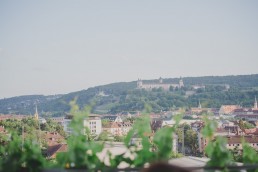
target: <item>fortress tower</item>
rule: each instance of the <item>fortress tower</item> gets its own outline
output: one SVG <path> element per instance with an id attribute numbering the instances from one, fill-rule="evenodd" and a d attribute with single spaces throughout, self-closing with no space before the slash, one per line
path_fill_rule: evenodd
<path id="1" fill-rule="evenodd" d="M 159 79 L 159 83 L 162 84 L 163 83 L 163 79 L 160 77 Z"/>
<path id="2" fill-rule="evenodd" d="M 181 88 L 185 86 L 184 85 L 182 77 L 180 77 L 179 84 L 180 89 Z"/>
<path id="3" fill-rule="evenodd" d="M 137 88 L 142 88 L 143 83 L 141 79 L 138 79 L 137 84 Z"/>

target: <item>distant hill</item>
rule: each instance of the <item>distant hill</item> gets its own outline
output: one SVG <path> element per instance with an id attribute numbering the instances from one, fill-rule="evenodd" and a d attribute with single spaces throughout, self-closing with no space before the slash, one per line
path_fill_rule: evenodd
<path id="1" fill-rule="evenodd" d="M 35 103 L 38 107 L 39 113 L 44 116 L 58 116 L 63 115 L 70 111 L 69 102 L 75 98 L 77 98 L 77 104 L 81 107 L 94 102 L 93 113 L 110 113 L 129 112 L 133 113 L 137 111 L 141 111 L 146 103 L 151 104 L 153 111 L 158 112 L 162 110 L 168 110 L 172 108 L 181 107 L 189 108 L 197 106 L 199 99 L 204 107 L 220 107 L 221 104 L 237 104 L 248 107 L 252 107 L 255 94 L 258 98 L 258 74 L 254 74 L 252 75 L 224 76 L 185 77 L 183 79 L 185 87 L 181 89 L 176 89 L 168 91 L 164 91 L 160 89 L 154 89 L 150 91 L 136 89 L 137 87 L 137 81 L 114 83 L 90 88 L 84 90 L 62 95 L 53 95 L 49 96 L 37 95 L 24 96 L 2 99 L 0 101 L 0 113 L 7 114 L 34 114 L 35 110 Z M 163 79 L 164 83 L 178 82 L 180 78 L 167 78 Z M 192 85 L 205 85 L 205 88 L 193 89 Z M 143 82 L 155 82 L 158 80 L 143 80 Z M 231 86 L 226 90 L 225 85 Z"/>

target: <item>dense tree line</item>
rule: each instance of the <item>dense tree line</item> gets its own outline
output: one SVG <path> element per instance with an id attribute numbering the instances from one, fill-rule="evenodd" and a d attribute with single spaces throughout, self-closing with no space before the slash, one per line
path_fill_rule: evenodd
<path id="1" fill-rule="evenodd" d="M 65 136 L 65 133 L 62 126 L 59 124 L 55 122 L 50 119 L 47 120 L 46 123 L 43 123 L 39 124 L 39 121 L 34 119 L 33 117 L 29 117 L 21 120 L 15 119 L 11 119 L 1 120 L 0 122 L 0 126 L 5 126 L 3 127 L 9 131 L 11 131 L 15 132 L 19 135 L 22 135 L 22 132 L 26 133 L 26 137 L 29 138 L 37 137 L 39 130 L 43 131 L 56 132 L 57 132 L 62 135 Z"/>

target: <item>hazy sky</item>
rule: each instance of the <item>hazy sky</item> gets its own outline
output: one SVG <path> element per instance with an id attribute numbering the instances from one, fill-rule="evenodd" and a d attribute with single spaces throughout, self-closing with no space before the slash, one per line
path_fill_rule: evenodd
<path id="1" fill-rule="evenodd" d="M 176 1 L 170 0 L 164 1 L 138 0 L 118 1 L 106 0 L 101 1 L 71 0 L 45 0 L 39 1 L 7 0 L 0 3 L 0 98 L 23 95 L 40 94 L 46 95 L 73 92 L 94 86 L 123 81 L 133 81 L 139 78 L 146 79 L 178 77 L 193 76 L 222 75 L 258 74 L 258 1 L 254 0 L 220 0 L 188 1 L 180 0 Z"/>

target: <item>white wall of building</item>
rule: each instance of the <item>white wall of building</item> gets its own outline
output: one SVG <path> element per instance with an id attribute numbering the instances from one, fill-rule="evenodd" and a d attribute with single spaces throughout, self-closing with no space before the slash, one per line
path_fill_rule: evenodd
<path id="1" fill-rule="evenodd" d="M 94 134 L 99 135 L 102 131 L 102 126 L 101 119 L 97 117 L 92 117 L 94 118 L 89 117 L 91 118 L 85 119 L 84 118 L 83 123 L 84 127 L 88 127 L 89 129 L 91 134 Z M 71 134 L 72 130 L 70 126 L 70 122 L 71 124 L 72 119 L 64 119 L 64 122 L 62 123 L 64 130 L 68 135 Z"/>
<path id="2" fill-rule="evenodd" d="M 64 130 L 68 135 L 71 134 L 72 130 L 70 126 L 70 124 L 72 120 L 70 119 L 64 119 L 64 122 L 62 123 Z"/>
<path id="3" fill-rule="evenodd" d="M 84 122 L 84 126 L 89 128 L 91 134 L 95 134 L 98 135 L 102 132 L 102 126 L 101 119 L 99 118 L 92 118 L 88 119 L 85 119 Z"/>

